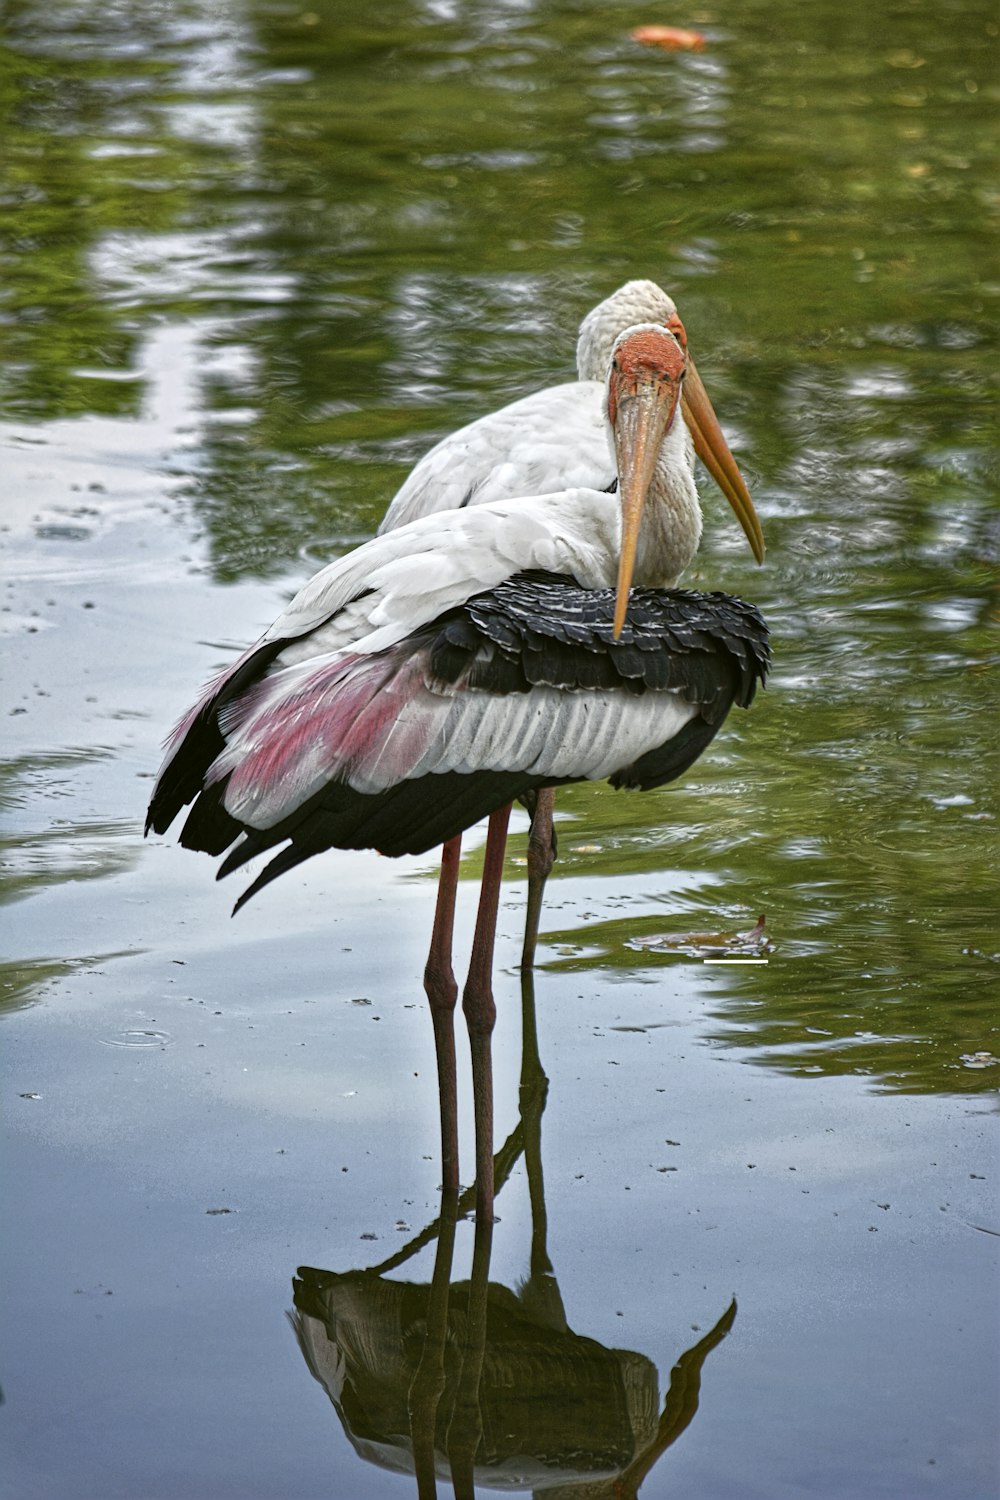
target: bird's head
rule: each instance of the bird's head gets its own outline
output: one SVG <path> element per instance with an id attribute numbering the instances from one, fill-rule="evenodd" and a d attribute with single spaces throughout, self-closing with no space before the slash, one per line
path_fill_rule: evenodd
<path id="1" fill-rule="evenodd" d="M 622 333 L 644 324 L 668 325 L 668 321 L 677 311 L 673 299 L 654 282 L 647 280 L 630 280 L 592 309 L 580 324 L 577 348 L 577 368 L 580 381 L 605 381 L 614 344 Z"/>
<path id="2" fill-rule="evenodd" d="M 758 562 L 764 561 L 764 540 L 759 518 L 688 350 L 684 326 L 675 311 L 664 326 L 647 324 L 627 330 L 615 341 L 608 374 L 607 409 L 614 436 L 623 519 L 614 630 L 617 639 L 624 622 L 638 544 L 642 513 L 664 439 L 680 411 L 693 438 L 695 449 L 735 511 Z"/>

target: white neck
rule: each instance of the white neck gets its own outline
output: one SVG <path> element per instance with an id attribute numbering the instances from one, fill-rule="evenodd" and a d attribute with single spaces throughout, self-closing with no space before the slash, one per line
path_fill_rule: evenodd
<path id="1" fill-rule="evenodd" d="M 699 545 L 702 528 L 702 514 L 694 478 L 694 449 L 692 440 L 678 408 L 674 421 L 664 438 L 643 511 L 634 578 L 636 585 L 661 588 L 673 586 L 694 558 Z"/>

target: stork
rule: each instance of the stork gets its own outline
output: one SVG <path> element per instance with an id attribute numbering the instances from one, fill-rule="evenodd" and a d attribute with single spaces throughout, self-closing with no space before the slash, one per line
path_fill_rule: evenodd
<path id="1" fill-rule="evenodd" d="M 261 639 L 213 681 L 173 733 L 150 802 L 146 828 L 163 833 L 186 804 L 193 803 L 180 836 L 183 846 L 225 856 L 220 877 L 259 854 L 277 850 L 234 909 L 279 875 L 326 848 L 373 848 L 393 857 L 443 844 L 441 875 L 425 981 L 433 1021 L 440 1090 L 444 1186 L 458 1190 L 458 1138 L 453 1015 L 457 997 L 451 950 L 461 835 L 467 827 L 489 814 L 481 896 L 463 1005 L 470 1038 L 476 1132 L 477 1212 L 492 1217 L 492 954 L 511 799 L 573 781 L 608 778 L 615 787 L 649 789 L 681 775 L 711 741 L 733 703 L 748 707 L 769 661 L 766 626 L 754 607 L 728 596 L 677 591 L 671 587 L 697 548 L 701 522 L 689 438 L 678 413 L 690 362 L 682 336 L 657 324 L 629 329 L 613 346 L 607 378 L 606 419 L 613 437 L 619 480 L 617 494 L 583 487 L 432 513 L 369 541 L 315 574 Z M 734 493 L 731 502 L 757 553 L 763 552 L 759 522 L 751 502 Z"/>
<path id="2" fill-rule="evenodd" d="M 649 323 L 665 326 L 686 344 L 686 335 L 673 299 L 651 280 L 630 280 L 593 308 L 580 323 L 576 350 L 577 380 L 542 389 L 470 423 L 441 440 L 419 460 L 389 504 L 378 531 L 382 534 L 429 513 L 526 495 L 538 495 L 577 486 L 601 490 L 614 486 L 618 473 L 605 415 L 605 385 L 613 345 L 627 329 Z M 728 499 L 737 492 L 744 508 L 750 498 L 689 352 L 681 409 L 699 457 Z"/>
<path id="3" fill-rule="evenodd" d="M 444 438 L 418 462 L 390 503 L 379 529 L 380 535 L 429 513 L 520 496 L 539 495 L 574 486 L 603 490 L 615 487 L 619 475 L 605 413 L 605 383 L 613 346 L 623 332 L 642 323 L 666 326 L 686 345 L 686 335 L 673 299 L 651 280 L 631 280 L 593 308 L 580 323 L 576 353 L 578 380 L 540 390 L 475 421 Z M 681 409 L 696 452 L 726 497 L 746 514 L 752 502 L 688 350 L 687 372 L 682 390 Z M 544 889 L 556 855 L 551 788 L 525 799 L 532 817 L 527 856 L 528 892 L 521 965 L 530 968 L 534 964 Z M 764 555 L 761 537 L 750 537 L 759 559 Z"/>

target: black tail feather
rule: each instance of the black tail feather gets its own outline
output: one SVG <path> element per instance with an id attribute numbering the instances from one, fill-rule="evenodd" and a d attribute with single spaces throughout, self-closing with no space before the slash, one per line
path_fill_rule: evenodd
<path id="1" fill-rule="evenodd" d="M 681 776 L 711 741 L 734 703 L 747 707 L 769 667 L 767 628 L 755 608 L 735 598 L 678 591 L 633 590 L 626 628 L 617 642 L 613 632 L 614 592 L 583 590 L 569 580 L 526 573 L 476 597 L 409 637 L 411 650 L 427 649 L 433 675 L 446 684 L 463 681 L 468 689 L 502 694 L 527 692 L 536 683 L 576 691 L 610 688 L 623 692 L 674 691 L 698 710 L 681 731 L 611 776 L 612 786 L 651 789 Z M 225 809 L 226 778 L 206 786 L 206 777 L 225 744 L 219 713 L 264 674 L 286 641 L 270 641 L 250 652 L 208 698 L 159 778 L 149 809 L 147 828 L 163 833 L 184 805 L 193 802 L 181 834 L 182 845 L 224 857 L 217 876 L 224 878 L 257 855 L 285 844 L 239 897 L 234 912 L 279 875 L 327 848 L 373 848 L 388 856 L 426 853 L 512 800 L 577 778 L 544 778 L 505 770 L 432 774 L 373 793 L 361 793 L 344 782 L 330 782 L 284 820 L 268 829 L 251 828 Z"/>
<path id="2" fill-rule="evenodd" d="M 250 652 L 237 668 L 223 677 L 216 692 L 207 699 L 179 745 L 161 770 L 147 812 L 145 832 L 165 833 L 182 809 L 202 793 L 206 774 L 226 744 L 218 723 L 219 712 L 254 681 L 260 678 L 288 640 L 280 639 L 266 642 Z M 216 850 L 206 844 L 194 843 L 186 845 L 216 853 L 236 836 L 235 832 Z"/>
<path id="3" fill-rule="evenodd" d="M 315 851 L 308 849 L 300 849 L 293 844 L 288 846 L 267 864 L 262 872 L 240 896 L 232 909 L 233 917 L 259 891 L 276 878 L 305 860 Z"/>
<path id="4" fill-rule="evenodd" d="M 214 855 L 222 854 L 244 830 L 244 825 L 230 815 L 223 805 L 225 782 L 206 787 L 197 797 L 185 821 L 180 838 L 181 846 Z"/>
<path id="5" fill-rule="evenodd" d="M 423 853 L 447 841 L 515 798 L 553 782 L 519 773 L 498 772 L 475 775 L 437 774 L 402 783 L 379 794 L 362 794 L 342 783 L 331 784 L 283 824 L 259 833 L 249 829 L 221 866 L 218 878 L 228 875 L 240 865 L 286 838 L 290 840 L 239 898 L 233 914 L 269 882 L 305 860 L 329 848 L 373 848 L 390 857 Z"/>

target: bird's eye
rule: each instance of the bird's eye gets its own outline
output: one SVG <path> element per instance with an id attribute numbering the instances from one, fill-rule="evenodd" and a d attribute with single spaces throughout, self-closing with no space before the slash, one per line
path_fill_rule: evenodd
<path id="1" fill-rule="evenodd" d="M 685 328 L 678 314 L 674 312 L 667 319 L 664 326 L 677 340 L 682 349 L 687 349 L 687 337 Z"/>

